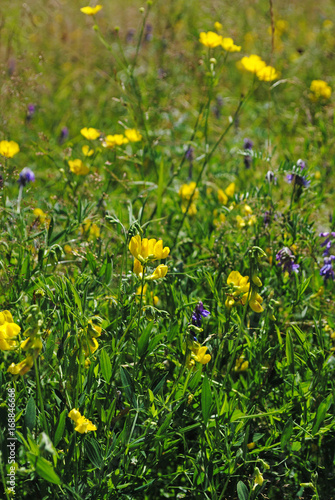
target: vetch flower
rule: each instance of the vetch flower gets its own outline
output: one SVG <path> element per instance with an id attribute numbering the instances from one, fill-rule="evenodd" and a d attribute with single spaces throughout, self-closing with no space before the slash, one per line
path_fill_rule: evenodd
<path id="1" fill-rule="evenodd" d="M 26 167 L 20 172 L 18 182 L 20 186 L 24 187 L 30 182 L 34 182 L 35 180 L 35 175 L 33 171 L 30 168 Z"/>
<path id="2" fill-rule="evenodd" d="M 15 155 L 20 151 L 19 145 L 14 141 L 10 141 L 2 140 L 4 141 L 0 141 L 0 155 L 1 155 L 7 158 L 11 158 Z"/>
<path id="3" fill-rule="evenodd" d="M 321 243 L 321 247 L 325 248 L 324 249 L 323 256 L 328 256 L 330 252 L 330 249 L 335 240 L 335 232 L 322 232 L 318 235 L 321 237 L 326 239 Z"/>
<path id="4" fill-rule="evenodd" d="M 87 140 L 94 140 L 100 137 L 100 131 L 94 128 L 89 128 L 85 127 L 79 131 Z"/>
<path id="5" fill-rule="evenodd" d="M 201 32 L 199 38 L 200 43 L 201 43 L 205 46 L 210 48 L 214 48 L 218 46 L 222 45 L 223 37 L 214 32 L 210 31 L 208 32 Z"/>
<path id="6" fill-rule="evenodd" d="M 199 196 L 199 192 L 196 186 L 196 182 L 191 182 L 188 184 L 183 184 L 180 188 L 178 193 L 181 199 L 182 204 L 181 206 L 183 214 L 185 213 L 189 204 L 190 200 L 192 200 L 188 209 L 188 215 L 192 216 L 197 213 L 197 209 L 195 203 Z"/>
<path id="7" fill-rule="evenodd" d="M 4 311 L 0 312 L 0 350 L 10 350 L 16 348 L 16 341 L 12 339 L 14 339 L 19 333 L 21 329 L 20 326 L 15 323 L 11 314 L 9 310 Z"/>
<path id="8" fill-rule="evenodd" d="M 84 164 L 81 159 L 76 159 L 74 160 L 69 160 L 68 163 L 70 167 L 71 172 L 72 172 L 77 175 L 87 175 L 89 172 L 89 167 L 85 165 Z"/>
<path id="9" fill-rule="evenodd" d="M 68 417 L 70 418 L 74 421 L 76 425 L 75 430 L 76 431 L 82 434 L 97 430 L 97 427 L 89 420 L 83 416 L 82 416 L 78 410 L 74 409 L 73 409 L 69 412 Z"/>
<path id="10" fill-rule="evenodd" d="M 324 279 L 325 283 L 328 279 L 332 279 L 334 282 L 335 277 L 334 274 L 334 270 L 332 266 L 332 261 L 335 260 L 335 256 L 333 255 L 324 258 L 324 264 L 322 268 L 320 270 L 320 275 L 324 277 Z"/>
<path id="11" fill-rule="evenodd" d="M 203 303 L 200 301 L 195 308 L 192 314 L 192 320 L 191 318 L 192 325 L 196 326 L 200 328 L 201 328 L 202 321 L 202 317 L 207 317 L 211 314 L 208 310 L 204 309 Z"/>
<path id="12" fill-rule="evenodd" d="M 80 9 L 81 12 L 87 15 L 93 16 L 94 15 L 98 12 L 103 8 L 102 5 L 97 5 L 94 7 L 87 6 Z"/>
<path id="13" fill-rule="evenodd" d="M 58 140 L 59 144 L 63 144 L 69 136 L 69 131 L 67 127 L 65 125 L 61 130 L 60 135 Z"/>
<path id="14" fill-rule="evenodd" d="M 227 298 L 225 303 L 226 307 L 230 308 L 234 306 L 239 304 L 246 305 L 247 301 L 249 302 L 249 305 L 254 312 L 260 313 L 264 310 L 261 304 L 263 301 L 262 297 L 258 293 L 256 288 L 252 288 L 250 292 L 250 284 L 248 275 L 244 277 L 237 271 L 232 271 L 229 275 L 227 279 L 227 284 L 230 285 L 230 290 L 227 294 Z"/>
<path id="15" fill-rule="evenodd" d="M 142 265 L 152 261 L 164 259 L 168 256 L 170 251 L 169 247 L 163 247 L 163 240 L 149 239 L 145 238 L 141 239 L 140 235 L 135 235 L 137 236 L 132 237 L 129 244 L 129 249 L 131 253 Z"/>
<path id="16" fill-rule="evenodd" d="M 191 356 L 193 360 L 202 364 L 203 365 L 207 364 L 211 359 L 211 355 L 207 353 L 207 349 L 209 349 L 205 346 L 201 346 L 196 342 L 195 342 L 192 348 Z"/>
<path id="17" fill-rule="evenodd" d="M 154 280 L 162 278 L 166 276 L 168 269 L 168 268 L 166 265 L 160 264 L 154 271 L 151 276 L 146 277 L 146 280 Z"/>
<path id="18" fill-rule="evenodd" d="M 276 255 L 276 257 L 277 265 L 282 267 L 283 272 L 287 271 L 290 275 L 293 272 L 298 273 L 300 265 L 293 262 L 295 261 L 295 257 L 291 250 L 287 247 L 283 247 Z"/>

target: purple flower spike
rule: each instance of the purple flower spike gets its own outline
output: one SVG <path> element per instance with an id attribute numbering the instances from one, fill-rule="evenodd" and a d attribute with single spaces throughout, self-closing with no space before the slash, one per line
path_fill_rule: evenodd
<path id="1" fill-rule="evenodd" d="M 320 275 L 324 277 L 324 281 L 326 282 L 327 280 L 331 278 L 333 280 L 335 279 L 334 272 L 332 265 L 332 261 L 335 260 L 335 256 L 333 255 L 329 256 L 331 257 L 325 257 L 324 260 L 324 264 L 322 268 L 320 270 Z"/>
<path id="2" fill-rule="evenodd" d="M 202 302 L 199 302 L 197 306 L 195 308 L 192 314 L 192 323 L 194 326 L 201 327 L 202 319 L 202 317 L 206 317 L 210 315 L 210 312 L 207 310 L 205 310 Z"/>
<path id="3" fill-rule="evenodd" d="M 243 144 L 244 149 L 249 150 L 251 150 L 253 147 L 253 141 L 249 140 L 251 139 L 245 138 L 244 141 L 244 146 Z"/>
<path id="4" fill-rule="evenodd" d="M 319 245 L 324 248 L 323 257 L 328 256 L 330 252 L 330 249 L 334 241 L 335 240 L 331 238 L 335 238 L 335 232 L 322 232 L 318 235 L 321 237 L 322 237 L 326 239 Z"/>
<path id="5" fill-rule="evenodd" d="M 34 182 L 35 180 L 35 175 L 33 171 L 30 168 L 26 167 L 20 172 L 18 182 L 20 186 L 24 187 L 30 182 Z"/>
<path id="6" fill-rule="evenodd" d="M 298 273 L 300 265 L 294 263 L 295 257 L 294 255 L 288 247 L 285 247 L 279 251 L 276 256 L 277 265 L 282 267 L 283 272 L 287 271 L 290 275 L 293 272 Z"/>

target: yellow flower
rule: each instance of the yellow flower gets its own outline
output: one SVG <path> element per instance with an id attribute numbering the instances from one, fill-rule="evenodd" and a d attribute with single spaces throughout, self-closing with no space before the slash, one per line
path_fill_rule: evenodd
<path id="1" fill-rule="evenodd" d="M 258 294 L 256 290 L 252 289 L 250 294 L 250 284 L 248 275 L 244 277 L 237 271 L 232 271 L 227 279 L 227 284 L 231 286 L 231 291 L 228 295 L 225 305 L 229 308 L 236 304 L 240 304 L 245 305 L 249 300 L 249 305 L 253 311 L 259 313 L 264 310 L 261 304 L 263 301 L 262 297 Z"/>
<path id="2" fill-rule="evenodd" d="M 34 216 L 39 219 L 39 221 L 41 224 L 46 223 L 46 226 L 49 227 L 51 220 L 51 219 L 47 214 L 43 212 L 43 210 L 39 208 L 35 208 L 33 212 Z"/>
<path id="3" fill-rule="evenodd" d="M 133 271 L 135 274 L 141 278 L 143 277 L 143 267 L 139 261 L 139 260 L 135 258 L 134 260 L 134 264 Z"/>
<path id="4" fill-rule="evenodd" d="M 11 158 L 19 152 L 20 150 L 19 146 L 16 142 L 4 140 L 0 142 L 0 155 L 1 155 L 7 158 Z"/>
<path id="5" fill-rule="evenodd" d="M 131 253 L 141 264 L 160 259 L 165 259 L 168 255 L 170 251 L 169 247 L 163 247 L 163 240 L 150 239 L 144 238 L 143 241 L 139 235 L 135 235 L 137 236 L 132 237 L 129 244 L 129 249 Z"/>
<path id="6" fill-rule="evenodd" d="M 33 357 L 34 356 L 30 355 L 29 356 L 19 363 L 15 365 L 15 363 L 12 363 L 9 367 L 7 371 L 8 372 L 14 375 L 19 375 L 23 376 L 24 375 L 32 368 L 33 364 Z"/>
<path id="7" fill-rule="evenodd" d="M 255 215 L 251 215 L 249 219 L 248 220 L 248 225 L 251 226 L 256 224 L 257 223 L 257 219 Z"/>
<path id="8" fill-rule="evenodd" d="M 80 433 L 83 434 L 88 432 L 97 430 L 97 427 L 89 420 L 83 416 L 82 416 L 78 410 L 74 409 L 73 409 L 69 412 L 68 416 L 74 421 L 76 425 L 75 430 Z"/>
<path id="9" fill-rule="evenodd" d="M 256 74 L 259 80 L 263 81 L 267 81 L 269 82 L 274 80 L 278 78 L 280 74 L 276 71 L 274 67 L 270 66 L 265 66 L 257 71 Z"/>
<path id="10" fill-rule="evenodd" d="M 321 80 L 313 80 L 311 83 L 310 90 L 314 93 L 309 95 L 311 100 L 315 101 L 319 100 L 323 98 L 328 100 L 331 96 L 332 91 L 331 88 L 325 81 Z"/>
<path id="11" fill-rule="evenodd" d="M 124 137 L 124 135 L 122 134 L 117 134 L 113 135 L 107 135 L 105 139 L 102 143 L 104 147 L 108 148 L 112 148 L 116 146 L 120 146 L 129 142 L 128 138 Z"/>
<path id="12" fill-rule="evenodd" d="M 131 142 L 138 142 L 142 140 L 142 135 L 135 129 L 128 129 L 126 130 L 125 131 L 125 135 L 127 139 Z"/>
<path id="13" fill-rule="evenodd" d="M 217 227 L 219 227 L 225 223 L 226 219 L 226 218 L 225 214 L 221 213 L 219 214 L 219 218 L 216 218 L 218 213 L 217 210 L 214 210 L 213 214 L 215 218 L 214 217 L 213 224 Z"/>
<path id="14" fill-rule="evenodd" d="M 247 444 L 248 451 L 249 449 L 250 451 L 256 447 L 256 443 L 255 442 L 251 442 Z"/>
<path id="15" fill-rule="evenodd" d="M 243 218 L 239 215 L 236 216 L 237 225 L 238 229 L 241 229 L 246 226 L 246 224 Z"/>
<path id="16" fill-rule="evenodd" d="M 89 239 L 93 239 L 101 237 L 100 236 L 100 228 L 94 223 L 89 219 L 85 219 L 84 222 L 84 232 L 87 233 L 89 232 Z"/>
<path id="17" fill-rule="evenodd" d="M 222 189 L 218 189 L 218 199 L 221 204 L 226 205 L 227 205 L 228 200 L 228 196 L 227 195 Z"/>
<path id="18" fill-rule="evenodd" d="M 11 314 L 8 310 L 4 311 L 0 312 L 0 350 L 10 350 L 16 347 L 16 341 L 12 339 L 14 339 L 19 333 L 21 329 L 19 325 L 15 324 Z"/>
<path id="19" fill-rule="evenodd" d="M 266 63 L 257 55 L 252 54 L 248 58 L 247 56 L 243 57 L 240 61 L 240 63 L 243 69 L 250 72 L 255 74 L 266 66 Z"/>
<path id="20" fill-rule="evenodd" d="M 221 35 L 219 35 L 214 32 L 211 31 L 207 32 L 201 32 L 200 35 L 199 40 L 203 45 L 207 47 L 214 48 L 222 44 L 223 39 Z"/>
<path id="21" fill-rule="evenodd" d="M 78 159 L 74 159 L 76 160 L 69 160 L 68 163 L 70 167 L 71 172 L 72 172 L 77 175 L 87 175 L 89 172 L 89 168 L 85 165 L 83 164 L 82 160 Z"/>
<path id="22" fill-rule="evenodd" d="M 198 199 L 199 195 L 199 191 L 196 187 L 196 182 L 192 182 L 188 184 L 183 184 L 180 188 L 178 193 L 180 197 L 184 203 L 189 201 L 192 197 L 192 202 L 194 202 Z"/>
<path id="23" fill-rule="evenodd" d="M 238 52 L 241 50 L 241 46 L 239 46 L 235 45 L 232 38 L 224 38 L 223 37 L 221 46 L 222 44 L 223 49 L 229 52 Z"/>
<path id="24" fill-rule="evenodd" d="M 208 348 L 206 346 L 202 346 L 196 347 L 198 346 L 193 346 L 192 349 L 192 353 L 191 355 L 193 359 L 197 362 L 199 362 L 203 365 L 207 364 L 211 359 L 211 358 L 210 354 L 206 354 L 206 352 Z"/>
<path id="25" fill-rule="evenodd" d="M 100 131 L 94 128 L 90 128 L 84 127 L 86 128 L 81 129 L 80 133 L 88 140 L 94 140 L 100 137 Z"/>
<path id="26" fill-rule="evenodd" d="M 235 372 L 242 372 L 248 370 L 249 365 L 249 361 L 245 361 L 245 358 L 242 354 L 236 361 L 234 369 Z"/>
<path id="27" fill-rule="evenodd" d="M 93 155 L 94 154 L 94 150 L 89 147 L 88 145 L 84 145 L 83 147 L 82 145 L 82 151 L 84 155 L 88 157 Z"/>
<path id="28" fill-rule="evenodd" d="M 63 249 L 64 249 L 65 254 L 72 254 L 72 248 L 69 244 L 65 244 Z"/>
<path id="29" fill-rule="evenodd" d="M 166 276 L 168 269 L 168 268 L 166 265 L 160 264 L 154 271 L 152 275 L 146 278 L 146 280 L 154 280 L 162 278 Z"/>
<path id="30" fill-rule="evenodd" d="M 97 5 L 93 8 L 89 6 L 84 7 L 80 9 L 80 11 L 87 15 L 93 16 L 94 15 L 102 9 L 102 7 L 101 5 Z"/>
<path id="31" fill-rule="evenodd" d="M 256 475 L 254 480 L 253 491 L 258 485 L 261 486 L 263 485 L 264 479 L 258 467 L 255 468 Z"/>
<path id="32" fill-rule="evenodd" d="M 223 25 L 219 22 L 215 22 L 214 24 L 214 28 L 218 31 L 220 31 L 223 27 Z"/>
<path id="33" fill-rule="evenodd" d="M 234 195 L 236 186 L 234 182 L 232 184 L 231 182 L 225 190 L 225 194 L 229 197 L 233 197 Z"/>

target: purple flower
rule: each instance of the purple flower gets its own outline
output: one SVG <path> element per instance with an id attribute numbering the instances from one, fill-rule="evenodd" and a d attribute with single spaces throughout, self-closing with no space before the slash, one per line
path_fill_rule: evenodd
<path id="1" fill-rule="evenodd" d="M 331 257 L 325 257 L 324 260 L 324 264 L 322 268 L 320 270 L 320 275 L 324 277 L 324 281 L 326 282 L 327 280 L 331 278 L 333 280 L 335 279 L 334 272 L 332 265 L 332 261 L 335 260 L 335 256 L 333 255 L 329 256 Z"/>
<path id="2" fill-rule="evenodd" d="M 252 157 L 250 154 L 246 154 L 245 156 L 244 154 L 244 164 L 246 169 L 248 169 L 251 167 L 252 163 Z M 244 138 L 244 146 L 243 144 L 244 149 L 251 152 L 252 151 L 253 143 L 251 140 L 246 138 L 245 140 Z"/>
<path id="3" fill-rule="evenodd" d="M 211 314 L 208 310 L 204 309 L 203 303 L 199 302 L 192 313 L 191 324 L 199 328 L 201 328 L 202 322 L 202 317 L 207 317 Z M 195 341 L 197 341 L 197 339 L 194 333 L 191 328 L 190 333 L 194 335 L 193 336 Z"/>
<path id="4" fill-rule="evenodd" d="M 325 247 L 324 248 L 323 256 L 328 256 L 333 242 L 332 238 L 335 238 L 335 232 L 322 232 L 318 235 L 321 237 L 325 238 L 325 240 L 321 243 L 321 247 Z"/>
<path id="5" fill-rule="evenodd" d="M 34 182 L 35 180 L 35 175 L 33 171 L 27 167 L 25 167 L 20 173 L 18 182 L 21 187 L 25 187 L 29 182 Z"/>
<path id="6" fill-rule="evenodd" d="M 276 257 L 277 265 L 282 267 L 283 272 L 287 271 L 290 275 L 293 272 L 299 273 L 298 272 L 300 265 L 294 263 L 295 257 L 294 255 L 288 247 L 285 247 L 279 251 L 276 255 Z"/>
<path id="7" fill-rule="evenodd" d="M 31 122 L 30 121 L 35 113 L 36 109 L 35 105 L 33 104 L 29 104 L 27 108 L 27 112 L 26 119 L 27 122 Z"/>
<path id="8" fill-rule="evenodd" d="M 307 180 L 306 176 L 301 176 L 297 174 L 288 174 L 286 178 L 289 183 L 294 183 L 298 186 L 307 188 L 310 184 L 311 180 Z"/>
<path id="9" fill-rule="evenodd" d="M 65 142 L 69 135 L 69 131 L 67 127 L 66 126 L 62 128 L 59 138 L 59 144 L 63 144 Z"/>
<path id="10" fill-rule="evenodd" d="M 246 138 L 244 140 L 244 146 L 243 144 L 244 149 L 248 150 L 252 150 L 253 146 L 253 142 L 250 139 Z"/>
<path id="11" fill-rule="evenodd" d="M 306 168 L 306 164 L 302 159 L 298 159 L 297 164 L 298 167 L 300 167 L 301 171 L 305 168 Z"/>

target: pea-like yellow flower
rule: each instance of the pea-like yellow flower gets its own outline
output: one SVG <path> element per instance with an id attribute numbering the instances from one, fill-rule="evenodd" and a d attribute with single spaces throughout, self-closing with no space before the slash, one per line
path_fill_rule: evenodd
<path id="1" fill-rule="evenodd" d="M 89 420 L 83 416 L 82 416 L 78 410 L 74 409 L 73 409 L 69 412 L 68 417 L 74 421 L 76 425 L 75 430 L 76 431 L 82 434 L 97 430 L 97 427 Z"/>
<path id="2" fill-rule="evenodd" d="M 218 189 L 218 201 L 223 205 L 227 205 L 228 201 L 228 197 L 227 195 L 222 189 Z"/>
<path id="3" fill-rule="evenodd" d="M 237 215 L 236 218 L 237 225 L 238 229 L 241 229 L 246 226 L 246 224 L 243 218 L 239 215 Z"/>
<path id="4" fill-rule="evenodd" d="M 98 12 L 103 8 L 102 5 L 97 5 L 94 7 L 87 6 L 80 9 L 81 12 L 87 15 L 93 16 L 94 15 Z"/>
<path id="5" fill-rule="evenodd" d="M 131 142 L 138 142 L 142 140 L 142 135 L 135 129 L 128 129 L 126 130 L 125 131 L 125 135 L 127 139 Z"/>
<path id="6" fill-rule="evenodd" d="M 237 304 L 245 305 L 248 301 L 250 306 L 253 311 L 259 313 L 264 310 L 261 304 L 264 300 L 262 298 L 255 289 L 252 289 L 250 294 L 250 284 L 248 275 L 244 277 L 237 271 L 232 271 L 229 275 L 227 279 L 227 284 L 231 286 L 231 294 L 229 292 L 225 303 L 226 307 L 230 308 Z"/>
<path id="7" fill-rule="evenodd" d="M 72 172 L 77 175 L 87 175 L 89 172 L 89 167 L 85 165 L 84 164 L 81 159 L 76 159 L 74 160 L 69 160 L 68 163 L 70 167 L 71 172 Z"/>
<path id="8" fill-rule="evenodd" d="M 196 347 L 198 346 L 193 346 L 192 348 L 192 352 L 191 356 L 194 361 L 199 362 L 203 365 L 207 364 L 211 359 L 211 355 L 207 353 L 206 353 L 208 348 L 206 346 L 202 346 Z"/>
<path id="9" fill-rule="evenodd" d="M 168 268 L 166 265 L 160 264 L 154 271 L 151 276 L 146 277 L 146 280 L 153 280 L 160 279 L 166 276 L 168 269 Z"/>
<path id="10" fill-rule="evenodd" d="M 84 222 L 83 229 L 84 233 L 89 234 L 89 239 L 95 239 L 100 237 L 100 229 L 97 224 L 93 223 L 92 222 L 90 219 L 85 219 Z"/>
<path id="11" fill-rule="evenodd" d="M 248 71 L 255 74 L 266 66 L 266 63 L 257 55 L 251 54 L 253 55 L 243 57 L 240 61 L 240 63 L 241 67 L 247 71 Z"/>
<path id="12" fill-rule="evenodd" d="M 270 66 L 265 66 L 257 71 L 256 74 L 259 80 L 269 82 L 274 80 L 278 78 L 279 74 L 274 67 Z"/>
<path id="13" fill-rule="evenodd" d="M 24 375 L 31 369 L 33 365 L 34 359 L 32 355 L 29 355 L 29 356 L 19 363 L 15 365 L 15 363 L 12 363 L 9 367 L 7 371 L 13 375 L 19 375 L 23 376 Z"/>
<path id="14" fill-rule="evenodd" d="M 133 272 L 142 279 L 143 275 L 143 267 L 139 260 L 135 258 L 134 261 L 134 263 Z"/>
<path id="15" fill-rule="evenodd" d="M 94 140 L 100 137 L 100 131 L 94 128 L 89 128 L 85 127 L 79 132 L 88 140 Z"/>
<path id="16" fill-rule="evenodd" d="M 20 326 L 15 323 L 11 314 L 9 310 L 4 311 L 0 312 L 0 350 L 10 350 L 16 348 L 16 341 L 12 339 L 14 339 L 19 333 L 21 329 Z"/>
<path id="17" fill-rule="evenodd" d="M 188 209 L 188 215 L 192 216 L 197 213 L 197 209 L 195 203 L 199 196 L 199 191 L 196 187 L 196 182 L 192 182 L 188 184 L 183 184 L 180 188 L 178 193 L 181 199 L 182 204 L 181 206 L 183 214 L 186 212 L 190 199 L 191 203 Z"/>
<path id="18" fill-rule="evenodd" d="M 228 186 L 225 190 L 225 194 L 229 197 L 233 197 L 235 193 L 236 186 L 234 182 L 233 182 L 228 185 Z"/>
<path id="19" fill-rule="evenodd" d="M 210 48 L 214 48 L 218 46 L 222 45 L 223 37 L 214 32 L 210 31 L 208 32 L 201 32 L 199 38 L 200 43 L 201 43 L 205 46 Z"/>
<path id="20" fill-rule="evenodd" d="M 87 145 L 83 145 L 82 147 L 82 151 L 85 156 L 89 157 L 93 155 L 94 154 L 94 150 L 92 149 Z"/>
<path id="21" fill-rule="evenodd" d="M 222 44 L 223 49 L 229 52 L 238 52 L 241 50 L 241 46 L 238 46 L 234 44 L 233 39 L 228 37 L 229 38 L 223 38 L 222 41 L 221 46 Z"/>
<path id="22" fill-rule="evenodd" d="M 234 369 L 235 372 L 242 372 L 247 371 L 249 366 L 249 362 L 246 360 L 245 359 L 244 355 L 241 355 L 236 361 Z"/>
<path id="23" fill-rule="evenodd" d="M 20 151 L 19 145 L 14 141 L 10 141 L 2 140 L 4 141 L 0 141 L 0 155 L 1 155 L 7 158 L 11 158 L 15 155 Z"/>
<path id="24" fill-rule="evenodd" d="M 218 228 L 222 226 L 226 221 L 226 217 L 225 214 L 221 213 L 218 216 L 218 210 L 215 209 L 213 212 L 214 217 L 213 222 L 214 226 Z"/>
<path id="25" fill-rule="evenodd" d="M 316 101 L 322 99 L 329 99 L 331 96 L 332 92 L 331 88 L 325 81 L 321 80 L 313 80 L 311 83 L 310 89 L 312 93 L 309 97 L 310 97 L 311 100 Z"/>
<path id="26" fill-rule="evenodd" d="M 258 486 L 262 486 L 264 481 L 264 479 L 258 467 L 256 467 L 255 470 L 255 477 L 254 481 L 253 490 Z"/>
<path id="27" fill-rule="evenodd" d="M 169 247 L 163 247 L 163 240 L 149 239 L 145 238 L 141 239 L 140 235 L 136 235 L 131 238 L 129 245 L 129 249 L 131 253 L 142 265 L 147 263 L 149 261 L 153 261 L 157 260 L 164 259 L 169 255 L 170 251 Z"/>

